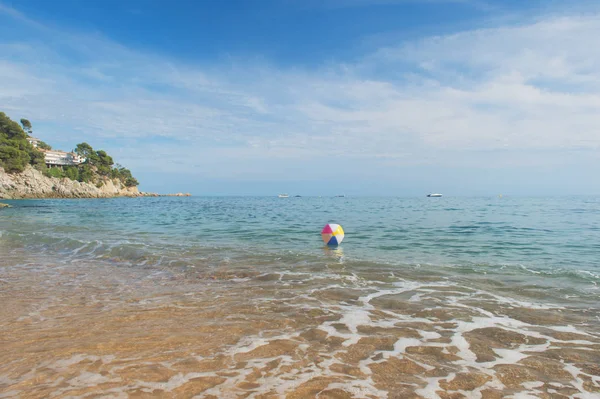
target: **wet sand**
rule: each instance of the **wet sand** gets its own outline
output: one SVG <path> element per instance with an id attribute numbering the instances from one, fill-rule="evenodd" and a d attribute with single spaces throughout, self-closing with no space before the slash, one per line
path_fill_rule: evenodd
<path id="1" fill-rule="evenodd" d="M 81 261 L 60 262 L 15 251 L 4 254 L 0 271 L 0 398 L 93 398 L 97 397 L 226 398 L 505 398 L 600 398 L 600 320 L 598 310 L 523 301 L 433 278 L 406 279 L 386 270 L 351 270 L 333 261 L 325 266 L 298 265 L 279 267 L 222 263 L 181 270 L 122 266 L 118 261 L 88 263 Z"/>

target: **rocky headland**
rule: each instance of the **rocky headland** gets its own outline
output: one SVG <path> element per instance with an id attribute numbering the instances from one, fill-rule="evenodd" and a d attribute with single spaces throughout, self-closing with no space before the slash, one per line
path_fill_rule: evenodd
<path id="1" fill-rule="evenodd" d="M 99 183 L 91 183 L 81 182 L 67 178 L 59 178 L 46 176 L 41 172 L 28 165 L 23 172 L 11 174 L 5 172 L 3 168 L 0 168 L 0 198 L 7 199 L 65 198 L 99 198 L 122 197 L 137 197 L 142 195 L 135 186 L 131 187 L 126 187 L 120 180 L 105 178 Z"/>
<path id="2" fill-rule="evenodd" d="M 189 193 L 182 193 L 162 194 L 147 192 L 140 192 L 139 196 L 148 197 L 189 197 L 192 195 Z"/>
<path id="3" fill-rule="evenodd" d="M 182 193 L 164 195 L 140 192 L 137 187 L 139 183 L 130 170 L 114 162 L 113 158 L 103 150 L 95 150 L 87 142 L 77 144 L 74 150 L 70 152 L 55 150 L 48 144 L 32 136 L 32 123 L 26 119 L 21 119 L 21 126 L 0 111 L 0 199 L 82 198 L 141 197 L 175 196 L 182 197 L 191 195 Z"/>
<path id="4" fill-rule="evenodd" d="M 0 199 L 32 199 L 55 198 L 101 198 L 124 197 L 159 197 L 166 196 L 187 197 L 192 196 L 188 193 L 163 194 L 140 192 L 136 186 L 128 187 L 118 179 L 103 178 L 99 183 L 91 183 L 81 182 L 67 178 L 48 177 L 31 166 L 27 166 L 23 172 L 11 174 L 7 173 L 0 166 Z"/>

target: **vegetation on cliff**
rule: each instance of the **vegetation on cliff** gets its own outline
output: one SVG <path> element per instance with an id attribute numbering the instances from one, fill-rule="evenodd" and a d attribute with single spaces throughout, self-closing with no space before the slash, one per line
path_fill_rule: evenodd
<path id="1" fill-rule="evenodd" d="M 102 150 L 95 150 L 87 143 L 81 143 L 76 146 L 75 153 L 85 158 L 85 162 L 78 165 L 47 168 L 45 161 L 45 153 L 37 149 L 50 150 L 50 146 L 43 142 L 38 142 L 38 149 L 31 145 L 27 139 L 32 133 L 32 123 L 26 119 L 21 119 L 22 128 L 18 123 L 13 121 L 4 113 L 0 111 L 0 165 L 7 173 L 22 173 L 27 165 L 31 165 L 36 169 L 42 172 L 47 176 L 61 178 L 65 177 L 76 181 L 93 183 L 100 187 L 108 179 L 118 179 L 127 187 L 134 187 L 140 183 L 133 177 L 131 171 L 114 162 L 111 156 Z"/>
<path id="2" fill-rule="evenodd" d="M 106 178 L 119 180 L 127 187 L 132 187 L 140 184 L 132 175 L 131 171 L 125 168 L 119 164 L 115 164 L 112 158 L 103 150 L 94 150 L 90 144 L 84 142 L 77 145 L 74 152 L 87 160 L 83 164 L 76 166 L 65 166 L 61 169 L 57 168 L 48 168 L 45 174 L 52 177 L 65 177 L 82 182 L 90 182 L 100 184 Z"/>
<path id="3" fill-rule="evenodd" d="M 28 164 L 32 165 L 40 170 L 45 168 L 45 159 L 44 154 L 32 146 L 27 140 L 27 135 L 23 130 L 19 124 L 13 121 L 2 112 L 0 112 L 0 165 L 9 173 L 18 173 L 23 171 Z"/>

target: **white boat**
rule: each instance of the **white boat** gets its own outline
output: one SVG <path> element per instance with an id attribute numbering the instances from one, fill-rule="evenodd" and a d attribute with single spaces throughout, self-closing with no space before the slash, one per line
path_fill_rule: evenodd
<path id="1" fill-rule="evenodd" d="M 290 196 L 287 194 L 279 194 L 278 197 L 281 198 L 287 198 Z"/>
<path id="2" fill-rule="evenodd" d="M 436 193 L 430 193 L 432 194 L 428 194 L 427 197 L 442 197 L 442 194 Z"/>

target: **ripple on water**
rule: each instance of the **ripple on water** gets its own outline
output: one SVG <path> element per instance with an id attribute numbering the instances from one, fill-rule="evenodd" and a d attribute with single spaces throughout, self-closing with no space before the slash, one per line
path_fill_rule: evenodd
<path id="1" fill-rule="evenodd" d="M 15 267 L 2 267 L 0 278 L 6 282 L 0 295 L 4 306 L 0 310 L 6 351 L 0 369 L 0 389 L 14 396 L 47 397 L 84 397 L 92 395 L 128 396 L 132 395 L 226 397 L 359 397 L 453 397 L 469 392 L 486 397 L 562 395 L 569 397 L 591 398 L 600 393 L 600 334 L 598 309 L 579 309 L 560 304 L 530 301 L 439 278 L 397 275 L 384 268 L 338 265 L 334 269 L 303 260 L 291 268 L 284 268 L 286 260 L 259 263 L 260 257 L 242 262 L 236 257 L 229 262 L 190 270 L 185 268 L 144 269 L 105 261 L 62 260 L 59 268 L 56 261 L 16 251 L 5 261 Z"/>

